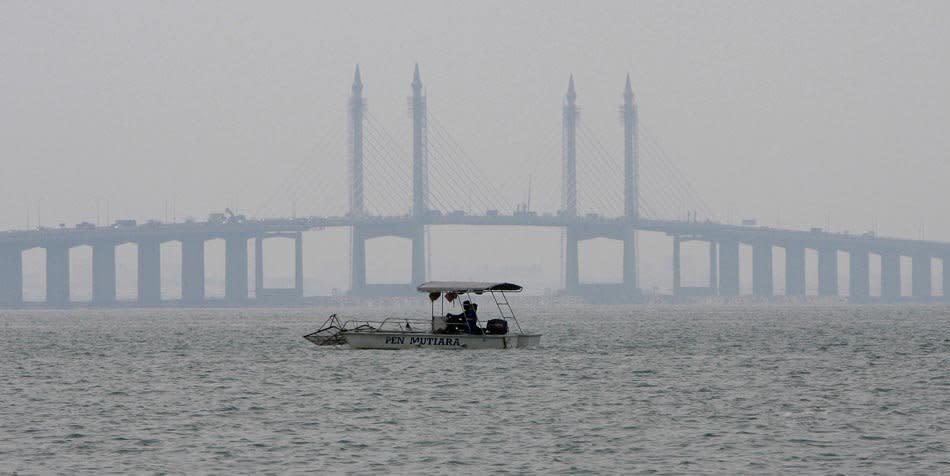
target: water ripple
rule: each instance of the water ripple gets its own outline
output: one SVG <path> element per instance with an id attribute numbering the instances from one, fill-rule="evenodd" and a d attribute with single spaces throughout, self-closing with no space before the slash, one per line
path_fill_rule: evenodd
<path id="1" fill-rule="evenodd" d="M 293 472 L 482 474 L 905 473 L 935 474 L 948 472 L 950 416 L 950 308 L 937 306 L 787 307 L 604 307 L 532 308 L 521 324 L 545 333 L 543 348 L 535 351 L 364 351 L 318 348 L 300 338 L 330 311 L 280 310 L 33 311 L 0 313 L 0 458 L 4 471 L 26 473 L 176 473 Z M 386 315 L 394 309 L 344 309 L 342 314 Z"/>

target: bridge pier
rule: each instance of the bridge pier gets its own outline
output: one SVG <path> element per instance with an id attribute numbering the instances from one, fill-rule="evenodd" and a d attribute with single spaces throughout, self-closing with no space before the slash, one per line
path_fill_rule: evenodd
<path id="1" fill-rule="evenodd" d="M 630 224 L 623 227 L 623 262 L 622 279 L 624 291 L 632 295 L 639 294 L 637 270 L 636 231 Z"/>
<path id="2" fill-rule="evenodd" d="M 579 234 L 576 226 L 566 226 L 565 259 L 565 291 L 570 295 L 576 295 L 579 291 L 580 284 L 579 279 Z"/>
<path id="3" fill-rule="evenodd" d="M 714 241 L 709 241 L 709 287 L 711 295 L 715 295 L 719 293 L 718 275 L 718 258 L 717 243 Z"/>
<path id="4" fill-rule="evenodd" d="M 294 272 L 295 280 L 295 289 L 298 297 L 303 297 L 303 245 L 302 232 L 296 232 L 294 237 L 295 247 L 295 268 Z"/>
<path id="5" fill-rule="evenodd" d="M 869 250 L 862 248 L 853 248 L 849 250 L 849 288 L 850 300 L 854 302 L 867 302 L 870 296 L 870 255 Z"/>
<path id="6" fill-rule="evenodd" d="M 579 221 L 562 225 L 564 268 L 562 294 L 580 297 L 589 302 L 606 303 L 622 303 L 641 302 L 643 297 L 638 285 L 636 262 L 637 257 L 634 226 L 630 223 L 605 225 L 585 223 Z M 579 245 L 581 241 L 596 239 L 602 238 L 621 242 L 623 255 L 620 261 L 622 269 L 622 279 L 617 282 L 586 283 L 580 281 L 579 270 Z M 676 285 L 673 290 L 674 299 L 688 291 Z M 673 234 L 669 234 L 677 249 L 681 238 Z"/>
<path id="7" fill-rule="evenodd" d="M 425 225 L 419 224 L 413 227 L 411 242 L 411 281 L 410 286 L 411 290 L 426 280 L 426 257 L 425 234 Z"/>
<path id="8" fill-rule="evenodd" d="M 260 299 L 263 293 L 264 286 L 263 271 L 263 236 L 259 235 L 254 237 L 255 251 L 254 255 L 255 259 L 254 272 L 255 270 L 255 298 Z"/>
<path id="9" fill-rule="evenodd" d="M 296 232 L 291 234 L 285 233 L 272 234 L 271 236 L 259 235 L 255 236 L 255 297 L 257 300 L 268 299 L 286 299 L 290 297 L 299 298 L 303 297 L 303 289 L 302 232 Z M 294 284 L 293 288 L 288 288 L 269 289 L 264 287 L 264 261 L 263 242 L 265 238 L 273 238 L 275 237 L 289 238 L 294 240 Z"/>
<path id="10" fill-rule="evenodd" d="M 365 257 L 366 249 L 366 238 L 360 225 L 354 225 L 351 229 L 351 252 L 350 256 L 351 260 L 350 293 L 356 295 L 362 295 L 366 287 L 366 261 Z"/>
<path id="11" fill-rule="evenodd" d="M 414 294 L 416 286 L 426 280 L 425 225 L 418 222 L 394 225 L 374 224 L 353 225 L 351 243 L 351 285 L 349 293 L 358 296 L 405 296 Z M 366 276 L 366 241 L 370 239 L 385 236 L 390 236 L 404 238 L 410 240 L 410 266 L 411 270 L 409 283 L 390 283 L 382 284 L 378 283 L 368 284 Z M 299 250 L 295 267 L 299 267 L 300 271 L 295 279 L 295 286 L 302 293 L 303 282 L 302 273 L 302 241 L 298 243 Z"/>
<path id="12" fill-rule="evenodd" d="M 17 306 L 22 304 L 23 288 L 22 250 L 17 246 L 6 246 L 0 249 L 0 305 L 5 306 Z"/>
<path id="13" fill-rule="evenodd" d="M 881 252 L 881 296 L 883 301 L 888 302 L 893 302 L 898 301 L 901 297 L 901 276 L 900 255 L 894 251 Z"/>
<path id="14" fill-rule="evenodd" d="M 225 261 L 225 300 L 232 302 L 239 302 L 247 300 L 248 296 L 248 269 L 247 236 L 231 236 L 226 238 Z"/>
<path id="15" fill-rule="evenodd" d="M 161 301 L 161 283 L 160 260 L 160 241 L 141 241 L 137 242 L 138 254 L 138 268 L 137 272 L 138 278 L 138 303 L 141 305 L 158 305 Z"/>
<path id="16" fill-rule="evenodd" d="M 92 302 L 97 305 L 102 305 L 107 306 L 115 303 L 116 299 L 116 270 L 115 243 L 111 242 L 97 242 L 92 245 L 92 277 L 93 281 Z"/>
<path id="17" fill-rule="evenodd" d="M 46 250 L 46 303 L 50 305 L 61 306 L 65 306 L 69 304 L 70 300 L 69 277 L 69 249 L 68 245 L 56 243 L 47 245 Z"/>
<path id="18" fill-rule="evenodd" d="M 950 256 L 942 256 L 942 282 L 943 300 L 950 300 Z"/>
<path id="19" fill-rule="evenodd" d="M 673 270 L 673 289 L 672 294 L 674 303 L 680 299 L 682 282 L 681 281 L 681 238 L 677 235 L 673 235 L 673 264 L 672 262 Z"/>
<path id="20" fill-rule="evenodd" d="M 772 244 L 769 242 L 757 242 L 753 244 L 753 295 L 760 297 L 771 297 L 773 293 L 773 274 L 772 251 Z"/>
<path id="21" fill-rule="evenodd" d="M 719 242 L 720 288 L 720 295 L 725 296 L 739 296 L 739 245 L 738 241 L 732 240 L 723 240 Z"/>
<path id="22" fill-rule="evenodd" d="M 818 288 L 820 296 L 837 296 L 839 291 L 838 286 L 838 272 L 837 249 L 829 247 L 818 248 Z"/>
<path id="23" fill-rule="evenodd" d="M 804 246 L 797 244 L 789 244 L 785 246 L 785 279 L 786 285 L 785 296 L 804 296 L 806 293 L 805 258 L 805 250 Z"/>
<path id="24" fill-rule="evenodd" d="M 929 300 L 932 296 L 932 267 L 931 258 L 928 254 L 922 253 L 917 253 L 912 256 L 912 293 L 913 297 L 919 300 Z"/>
<path id="25" fill-rule="evenodd" d="M 181 287 L 182 301 L 188 303 L 195 304 L 205 301 L 205 242 L 203 238 L 194 239 L 194 238 L 182 240 Z"/>

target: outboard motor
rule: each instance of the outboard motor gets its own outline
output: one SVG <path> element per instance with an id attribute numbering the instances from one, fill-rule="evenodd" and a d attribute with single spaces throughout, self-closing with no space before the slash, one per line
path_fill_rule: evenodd
<path id="1" fill-rule="evenodd" d="M 506 320 L 502 319 L 492 319 L 487 322 L 485 330 L 487 334 L 496 335 L 504 335 L 508 333 L 508 324 Z"/>

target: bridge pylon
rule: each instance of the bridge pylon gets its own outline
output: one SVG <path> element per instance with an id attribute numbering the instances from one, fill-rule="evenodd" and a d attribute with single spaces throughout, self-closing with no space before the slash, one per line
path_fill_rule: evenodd
<path id="1" fill-rule="evenodd" d="M 623 117 L 624 145 L 624 210 L 626 226 L 623 231 L 623 282 L 625 292 L 639 294 L 638 263 L 635 225 L 639 219 L 639 151 L 638 114 L 629 74 L 627 74 L 624 92 Z"/>
<path id="2" fill-rule="evenodd" d="M 362 217 L 365 213 L 364 202 L 363 151 L 364 101 L 362 93 L 363 89 L 359 66 L 357 64 L 351 89 L 351 96 L 349 100 L 349 159 L 350 215 L 354 218 Z M 357 224 L 351 228 L 350 239 L 350 293 L 355 294 L 362 294 L 366 286 L 365 235 Z"/>
<path id="3" fill-rule="evenodd" d="M 630 80 L 628 75 L 624 93 L 624 103 L 622 109 L 624 125 L 624 217 L 618 223 L 609 225 L 586 223 L 578 216 L 577 199 L 577 131 L 578 117 L 577 96 L 572 75 L 564 99 L 562 122 L 562 197 L 559 215 L 568 219 L 568 223 L 564 228 L 565 244 L 564 261 L 564 293 L 599 302 L 629 302 L 642 300 L 638 285 L 636 233 L 636 226 L 639 219 L 637 183 L 638 177 L 638 157 L 637 114 Z M 595 238 L 604 238 L 623 241 L 622 278 L 621 283 L 581 283 L 579 273 L 579 242 Z"/>
<path id="4" fill-rule="evenodd" d="M 14 307 L 22 304 L 23 300 L 23 272 L 22 251 L 19 246 L 11 245 L 0 247 L 0 306 Z"/>
<path id="5" fill-rule="evenodd" d="M 350 294 L 358 296 L 387 296 L 412 294 L 416 285 L 426 280 L 426 256 L 425 229 L 429 214 L 427 175 L 426 99 L 424 95 L 418 64 L 416 64 L 413 72 L 411 104 L 412 132 L 412 208 L 408 222 L 395 224 L 360 222 L 366 215 L 362 207 L 362 143 L 363 111 L 362 84 L 358 68 L 354 79 L 353 96 L 350 100 L 351 139 L 352 143 L 350 160 L 354 170 L 359 170 L 359 184 L 354 177 L 350 190 L 360 190 L 359 194 L 351 192 L 351 217 L 356 220 L 351 229 L 351 259 Z M 395 236 L 411 240 L 411 272 L 410 283 L 382 284 L 368 284 L 366 273 L 366 240 L 385 236 Z M 354 204 L 361 205 L 357 209 Z"/>
<path id="6" fill-rule="evenodd" d="M 349 132 L 350 161 L 349 168 L 350 181 L 349 186 L 349 204 L 351 216 L 360 216 L 364 214 L 364 188 L 363 165 L 363 132 L 365 103 L 362 95 L 363 85 L 361 79 L 359 64 L 355 70 L 349 102 L 349 113 L 350 117 Z"/>
<path id="7" fill-rule="evenodd" d="M 413 194 L 412 201 L 413 205 L 412 212 L 415 224 L 411 233 L 411 281 L 414 287 L 426 280 L 426 262 L 425 223 L 429 215 L 427 151 L 427 107 L 426 98 L 422 90 L 423 86 L 417 63 L 413 73 L 411 105 L 412 121 L 413 146 L 412 150 Z"/>
<path id="8" fill-rule="evenodd" d="M 560 214 L 570 218 L 577 218 L 576 155 L 576 133 L 578 112 L 576 101 L 577 96 L 572 74 L 569 79 L 567 91 L 564 98 L 562 117 L 562 195 Z M 568 225 L 565 229 L 565 293 L 576 296 L 580 291 L 579 270 L 579 231 L 577 226 Z"/>

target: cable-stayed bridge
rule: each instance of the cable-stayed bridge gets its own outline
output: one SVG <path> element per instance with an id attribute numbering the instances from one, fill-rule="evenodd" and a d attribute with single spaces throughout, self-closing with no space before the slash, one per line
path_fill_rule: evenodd
<path id="1" fill-rule="evenodd" d="M 547 227 L 562 230 L 562 293 L 602 301 L 635 302 L 643 298 L 638 275 L 637 232 L 660 232 L 672 238 L 673 299 L 689 295 L 740 295 L 740 246 L 751 246 L 753 295 L 764 299 L 774 295 L 773 248 L 784 248 L 785 295 L 804 296 L 806 288 L 806 250 L 816 250 L 818 295 L 839 296 L 839 253 L 848 254 L 848 297 L 854 302 L 906 300 L 902 298 L 901 257 L 911 257 L 911 298 L 924 301 L 934 299 L 932 261 L 950 259 L 950 243 L 834 233 L 819 229 L 803 231 L 720 223 L 656 140 L 640 124 L 632 87 L 627 77 L 620 108 L 623 138 L 623 150 L 611 151 L 581 119 L 573 77 L 564 96 L 559 168 L 550 158 L 557 155 L 557 141 L 537 165 L 523 200 L 506 195 L 517 187 L 499 186 L 465 151 L 429 109 L 418 67 L 415 67 L 408 104 L 412 127 L 404 134 L 392 134 L 367 110 L 360 73 L 357 67 L 348 104 L 346 179 L 326 175 L 313 159 L 303 160 L 251 217 L 215 214 L 205 222 L 139 224 L 123 221 L 103 227 L 86 224 L 75 227 L 0 232 L 0 306 L 24 306 L 23 251 L 35 248 L 45 248 L 46 278 L 45 305 L 67 306 L 73 303 L 70 296 L 69 249 L 84 245 L 92 247 L 92 305 L 116 305 L 116 246 L 134 242 L 137 250 L 137 305 L 162 305 L 161 243 L 181 242 L 181 304 L 202 305 L 208 302 L 205 290 L 205 245 L 211 239 L 225 240 L 225 301 L 231 304 L 300 301 L 303 297 L 304 255 L 303 232 L 341 227 L 350 230 L 349 294 L 356 296 L 405 295 L 429 276 L 429 229 L 439 225 Z M 389 236 L 411 240 L 411 283 L 371 284 L 366 280 L 366 241 Z M 617 240 L 623 243 L 622 280 L 612 284 L 582 283 L 579 278 L 578 242 L 596 238 Z M 264 288 L 263 239 L 283 238 L 294 240 L 294 287 L 285 289 Z M 708 286 L 686 288 L 680 285 L 680 248 L 683 241 L 708 242 Z M 871 296 L 871 258 L 880 260 L 880 296 Z M 301 218 L 262 218 L 278 216 L 288 202 L 305 212 Z M 942 267 L 942 296 L 950 297 L 950 265 Z"/>

